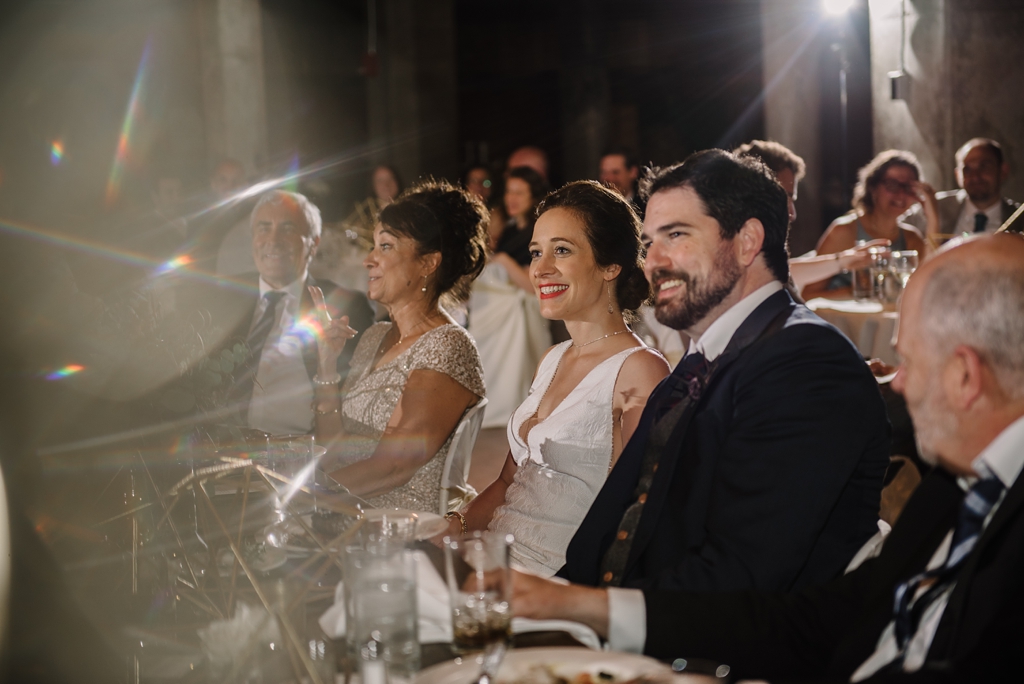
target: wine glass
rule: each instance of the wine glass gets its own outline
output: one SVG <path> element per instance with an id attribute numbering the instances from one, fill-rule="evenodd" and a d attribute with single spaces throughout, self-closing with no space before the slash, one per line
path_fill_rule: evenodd
<path id="1" fill-rule="evenodd" d="M 445 537 L 446 573 L 450 591 L 453 628 L 453 648 L 459 655 L 482 651 L 481 667 L 478 683 L 487 684 L 493 682 L 511 639 L 511 579 L 508 560 L 512 536 L 491 532 L 474 532 L 462 538 Z"/>
<path id="2" fill-rule="evenodd" d="M 890 264 L 893 271 L 899 278 L 902 288 L 905 288 L 910 276 L 917 268 L 919 263 L 918 252 L 914 250 L 903 250 L 892 253 Z"/>

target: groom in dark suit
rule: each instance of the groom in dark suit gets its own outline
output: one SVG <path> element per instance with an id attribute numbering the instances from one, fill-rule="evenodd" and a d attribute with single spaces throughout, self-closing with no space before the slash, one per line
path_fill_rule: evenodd
<path id="1" fill-rule="evenodd" d="M 903 361 L 892 385 L 905 396 L 923 457 L 938 465 L 919 485 L 878 555 L 837 581 L 795 594 L 740 592 L 714 594 L 644 591 L 641 637 L 645 653 L 664 659 L 704 657 L 729 664 L 736 679 L 947 682 L 1008 681 L 1019 675 L 1019 643 L 1024 627 L 1024 363 L 1024 238 L 1011 234 L 977 238 L 935 255 L 911 278 L 902 298 L 897 348 Z M 537 618 L 556 616 L 586 621 L 603 634 L 616 634 L 614 607 L 604 591 L 583 587 L 563 587 L 530 576 L 516 575 L 516 613 Z"/>
<path id="2" fill-rule="evenodd" d="M 826 582 L 841 573 L 861 545 L 876 532 L 881 484 L 888 461 L 889 429 L 877 384 L 857 350 L 841 333 L 792 300 L 783 285 L 788 281 L 787 194 L 761 161 L 711 149 L 693 155 L 680 165 L 652 171 L 644 183 L 648 200 L 643 232 L 647 250 L 646 271 L 655 293 L 656 318 L 665 325 L 688 332 L 694 343 L 675 371 L 652 393 L 638 427 L 569 546 L 561 577 L 587 585 L 711 591 L 737 589 L 793 590 Z"/>

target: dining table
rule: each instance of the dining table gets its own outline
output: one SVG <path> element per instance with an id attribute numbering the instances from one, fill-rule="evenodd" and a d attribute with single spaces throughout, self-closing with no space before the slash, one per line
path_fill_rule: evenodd
<path id="1" fill-rule="evenodd" d="M 894 335 L 896 331 L 899 316 L 894 305 L 885 304 L 872 300 L 838 300 L 823 298 L 814 298 L 805 304 L 820 317 L 837 328 L 849 338 L 866 359 L 879 359 L 891 366 L 899 365 L 894 343 Z"/>

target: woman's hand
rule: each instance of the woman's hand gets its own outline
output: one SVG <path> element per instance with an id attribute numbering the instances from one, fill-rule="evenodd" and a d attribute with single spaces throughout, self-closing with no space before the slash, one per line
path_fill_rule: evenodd
<path id="1" fill-rule="evenodd" d="M 922 181 L 915 181 L 912 185 L 915 196 L 917 200 L 921 205 L 928 225 L 928 232 L 931 233 L 933 225 L 937 233 L 938 223 L 938 209 L 935 197 L 936 192 L 930 184 Z"/>
<path id="2" fill-rule="evenodd" d="M 309 291 L 315 305 L 319 326 L 318 331 L 319 373 L 324 376 L 333 375 L 336 371 L 337 360 L 341 354 L 348 340 L 353 338 L 359 332 L 349 326 L 349 316 L 343 316 L 336 319 L 332 319 L 327 309 L 325 299 L 321 288 L 314 286 L 309 286 Z"/>

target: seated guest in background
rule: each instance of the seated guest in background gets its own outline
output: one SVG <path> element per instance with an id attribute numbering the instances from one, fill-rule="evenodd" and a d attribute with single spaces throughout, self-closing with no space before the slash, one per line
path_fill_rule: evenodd
<path id="1" fill-rule="evenodd" d="M 935 193 L 935 197 L 939 220 L 939 232 L 948 235 L 957 235 L 984 232 L 992 233 L 1008 220 L 1019 206 L 1018 202 L 1002 196 L 1002 187 L 1009 175 L 1010 169 L 1004 157 L 1001 145 L 997 141 L 986 138 L 973 138 L 964 144 L 956 153 L 955 176 L 960 189 Z M 924 228 L 924 215 L 916 207 L 903 219 L 919 228 Z"/>
<path id="2" fill-rule="evenodd" d="M 308 265 L 318 245 L 322 227 L 319 210 L 304 195 L 282 191 L 271 191 L 262 196 L 253 210 L 251 221 L 251 251 L 258 273 L 242 276 L 240 291 L 226 286 L 210 303 L 215 319 L 225 322 L 225 328 L 235 330 L 230 339 L 245 340 L 248 356 L 235 371 L 236 381 L 228 396 L 236 403 L 241 424 L 273 434 L 309 433 L 313 425 L 313 377 L 317 370 L 318 345 L 307 324 L 315 315 L 314 302 L 308 290 L 309 286 L 320 287 L 334 316 L 346 316 L 354 328 L 365 329 L 373 322 L 373 312 L 365 295 L 308 276 Z M 334 372 L 343 377 L 348 371 L 349 354 L 337 356 Z"/>
<path id="3" fill-rule="evenodd" d="M 332 478 L 376 506 L 436 512 L 443 464 L 453 433 L 464 413 L 485 395 L 483 372 L 473 338 L 442 309 L 441 299 L 456 292 L 480 273 L 486 260 L 485 235 L 486 210 L 478 199 L 447 183 L 429 181 L 415 186 L 384 208 L 374 234 L 374 247 L 366 259 L 370 298 L 386 308 L 391 321 L 378 323 L 366 330 L 353 355 L 350 375 L 339 393 L 334 366 L 353 331 L 343 319 L 326 322 L 316 385 L 316 436 L 328 449 L 326 469 Z"/>
<path id="4" fill-rule="evenodd" d="M 690 333 L 690 353 L 651 395 L 637 428 L 569 546 L 561 576 L 581 584 L 709 591 L 746 588 L 790 590 L 826 582 L 839 574 L 876 528 L 882 479 L 888 462 L 889 429 L 877 384 L 856 349 L 845 336 L 791 299 L 783 284 L 788 281 L 786 193 L 761 161 L 714 150 L 696 153 L 679 165 L 651 171 L 643 186 L 648 201 L 643 230 L 647 252 L 645 270 L 655 294 L 656 314 L 661 322 Z"/>
<path id="5" fill-rule="evenodd" d="M 788 214 L 790 223 L 796 220 L 797 213 L 795 205 L 798 194 L 798 183 L 806 175 L 806 166 L 804 160 L 791 150 L 780 143 L 774 141 L 754 140 L 738 147 L 732 152 L 738 156 L 751 156 L 760 159 L 773 173 L 786 192 L 788 199 Z"/>
<path id="6" fill-rule="evenodd" d="M 538 363 L 552 342 L 549 324 L 541 315 L 528 270 L 536 207 L 549 190 L 546 182 L 535 170 L 524 166 L 511 169 L 505 184 L 504 202 L 509 219 L 498 238 L 483 274 L 474 284 L 469 302 L 469 331 L 479 348 L 489 392 L 483 428 L 505 427 L 512 413 L 525 398 Z"/>
<path id="7" fill-rule="evenodd" d="M 816 251 L 820 255 L 837 253 L 852 248 L 860 241 L 883 239 L 890 241 L 892 250 L 916 250 L 922 260 L 929 250 L 922 235 L 915 227 L 900 221 L 900 217 L 915 203 L 921 203 L 927 225 L 925 235 L 932 235 L 938 232 L 938 218 L 933 189 L 923 181 L 920 164 L 912 153 L 899 150 L 888 150 L 879 154 L 858 172 L 858 181 L 853 190 L 852 211 L 832 222 L 820 239 Z M 850 298 L 852 293 L 848 276 L 838 276 L 832 279 L 810 284 L 804 288 L 803 296 L 810 298 L 821 296 L 836 298 Z"/>
<path id="8" fill-rule="evenodd" d="M 615 190 L 636 208 L 642 214 L 642 209 L 638 203 L 639 202 L 637 183 L 639 175 L 639 169 L 636 157 L 632 152 L 624 148 L 611 148 L 601 157 L 599 165 L 599 179 L 601 183 Z"/>
<path id="9" fill-rule="evenodd" d="M 890 244 L 887 240 L 875 240 L 832 255 L 817 255 L 812 252 L 799 257 L 792 257 L 789 262 L 792 281 L 798 294 L 806 284 L 829 278 L 842 272 L 867 266 L 871 262 L 867 251 L 871 248 Z M 734 154 L 741 156 L 751 156 L 761 159 L 773 172 L 789 198 L 789 220 L 791 225 L 796 219 L 797 213 L 795 204 L 798 194 L 798 183 L 805 176 L 806 170 L 804 160 L 782 144 L 774 141 L 754 140 L 735 149 Z"/>
<path id="10" fill-rule="evenodd" d="M 657 658 L 708 658 L 729 664 L 736 679 L 954 682 L 1003 680 L 1017 668 L 1024 600 L 1024 429 L 1024 266 L 1024 240 L 1015 234 L 980 238 L 940 253 L 914 273 L 902 298 L 897 346 L 903 361 L 893 385 L 906 397 L 923 455 L 938 466 L 921 482 L 878 555 L 847 575 L 824 586 L 793 595 L 748 592 L 704 595 L 686 592 L 607 590 L 559 585 L 525 575 L 516 575 L 514 603 L 516 613 L 535 618 L 568 618 L 587 623 L 612 637 L 612 648 L 641 650 Z"/>
<path id="11" fill-rule="evenodd" d="M 518 148 L 511 153 L 507 161 L 506 168 L 506 179 L 511 170 L 523 166 L 530 168 L 537 172 L 546 183 L 549 182 L 549 162 L 547 154 L 544 150 L 535 146 L 529 145 Z"/>
<path id="12" fill-rule="evenodd" d="M 489 204 L 492 191 L 492 183 L 490 170 L 485 164 L 476 164 L 467 168 L 462 176 L 462 183 L 464 188 L 469 192 L 481 200 L 485 205 Z"/>
<path id="13" fill-rule="evenodd" d="M 572 338 L 552 348 L 541 361 L 526 401 L 517 408 L 508 424 L 508 440 L 511 448 L 500 476 L 451 522 L 451 533 L 458 534 L 461 520 L 468 529 L 489 529 L 515 535 L 511 555 L 515 565 L 542 575 L 553 575 L 564 563 L 566 546 L 636 427 L 649 393 L 668 374 L 667 362 L 630 332 L 622 313 L 634 310 L 650 296 L 643 270 L 639 220 L 629 204 L 611 190 L 587 180 L 569 184 L 548 196 L 540 205 L 532 242 L 530 274 L 544 318 L 564 321 Z"/>

